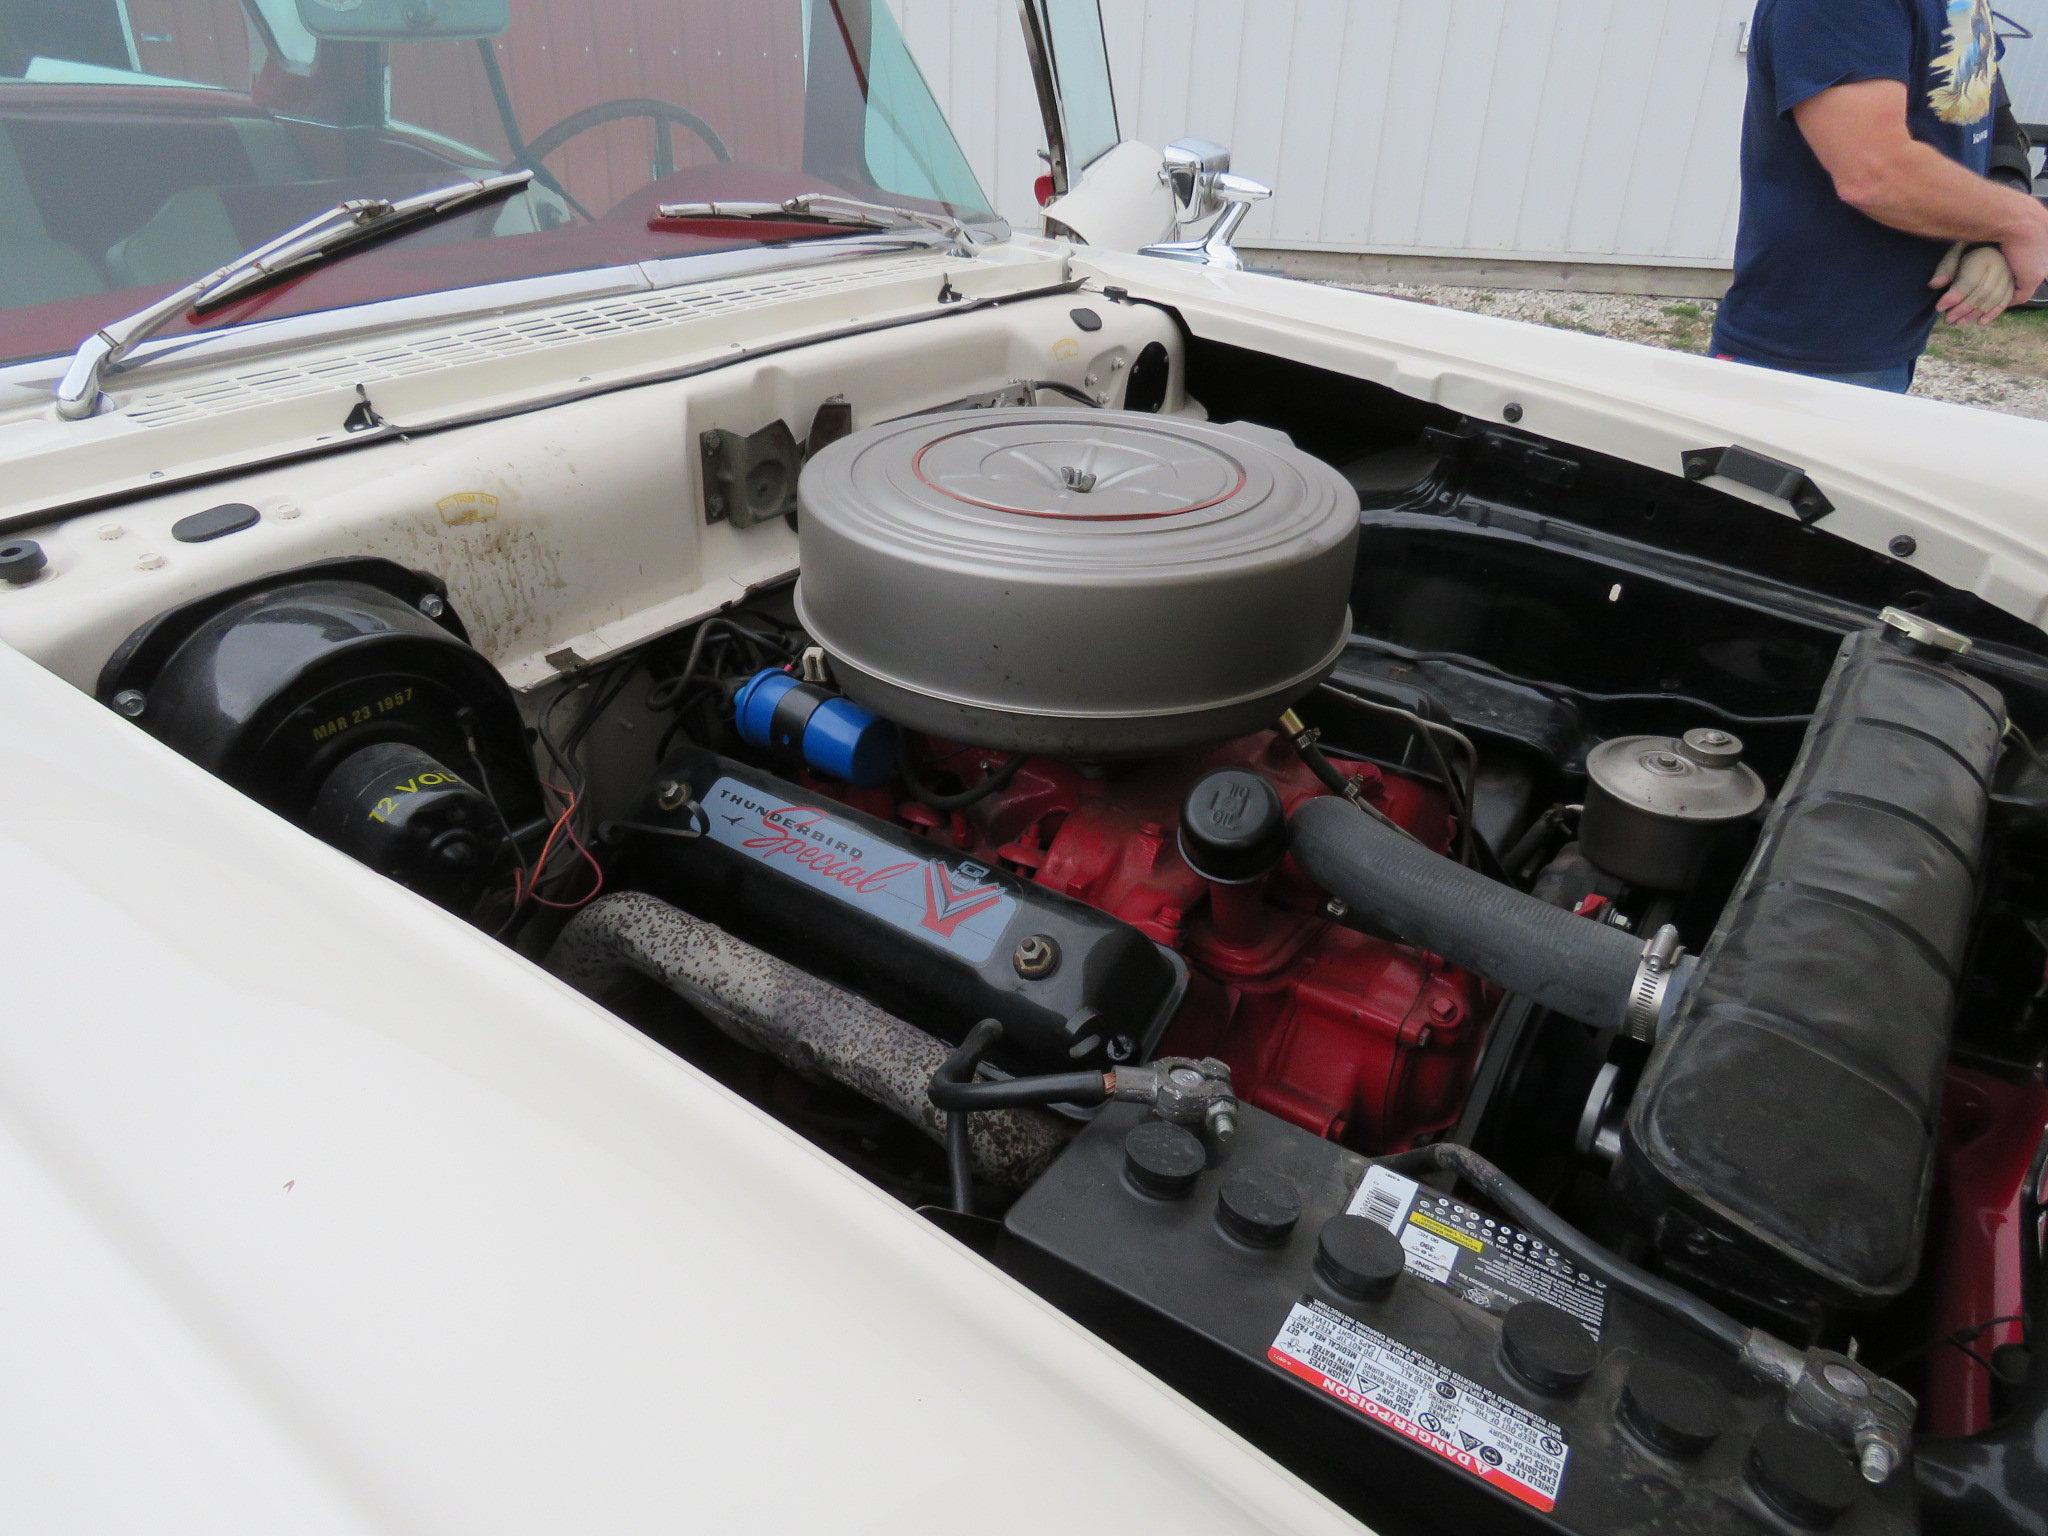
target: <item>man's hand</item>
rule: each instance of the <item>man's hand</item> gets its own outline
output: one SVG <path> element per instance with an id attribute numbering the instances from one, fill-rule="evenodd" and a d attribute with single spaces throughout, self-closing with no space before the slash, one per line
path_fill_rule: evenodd
<path id="1" fill-rule="evenodd" d="M 2048 279 L 2048 206 L 2014 191 L 2036 217 L 2019 221 L 2015 233 L 2004 240 L 2001 247 L 2015 284 L 2017 302 L 2029 302 Z"/>
<path id="2" fill-rule="evenodd" d="M 1937 303 L 1937 308 L 1950 324 L 1988 326 L 2011 306 L 2018 290 L 2011 271 L 1999 247 L 1956 242 L 1942 260 L 1929 287 L 1948 290 Z"/>

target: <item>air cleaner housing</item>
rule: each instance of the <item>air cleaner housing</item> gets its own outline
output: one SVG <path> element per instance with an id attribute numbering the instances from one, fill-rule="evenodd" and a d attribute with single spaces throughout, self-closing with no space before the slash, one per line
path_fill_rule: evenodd
<path id="1" fill-rule="evenodd" d="M 879 425 L 831 444 L 806 466 L 799 485 L 801 568 L 795 603 L 803 625 L 830 656 L 839 686 L 868 708 L 913 728 L 994 747 L 1082 758 L 1144 754 L 1226 737 L 1265 725 L 1329 674 L 1350 635 L 1348 598 L 1358 533 L 1358 497 L 1337 472 L 1269 429 L 1091 409 L 1008 408 L 947 412 Z"/>

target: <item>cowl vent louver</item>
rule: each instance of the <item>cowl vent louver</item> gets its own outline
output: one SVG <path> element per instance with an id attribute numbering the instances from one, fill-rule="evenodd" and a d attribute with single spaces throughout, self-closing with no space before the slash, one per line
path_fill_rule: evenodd
<path id="1" fill-rule="evenodd" d="M 714 316 L 757 309 L 791 299 L 871 285 L 928 270 L 935 282 L 948 264 L 945 256 L 919 253 L 907 257 L 865 258 L 847 265 L 623 295 L 453 326 L 450 330 L 322 349 L 294 357 L 287 363 L 270 361 L 228 374 L 197 374 L 186 382 L 140 392 L 120 414 L 145 429 L 168 426 L 306 397 L 341 385 L 374 387 L 376 383 L 523 355 L 569 343 L 681 325 Z M 122 392 L 118 378 L 110 386 L 118 397 Z"/>

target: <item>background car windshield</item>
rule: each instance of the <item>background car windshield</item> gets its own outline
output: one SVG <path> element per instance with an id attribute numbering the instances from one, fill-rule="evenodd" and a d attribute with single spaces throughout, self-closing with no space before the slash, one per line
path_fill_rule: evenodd
<path id="1" fill-rule="evenodd" d="M 351 259 L 208 317 L 209 326 L 453 288 L 820 235 L 798 225 L 677 224 L 652 218 L 659 203 L 716 198 L 778 198 L 816 188 L 987 217 L 987 200 L 880 0 L 439 0 L 425 8 L 416 0 L 0 0 L 0 361 L 68 351 L 92 331 L 344 198 L 398 196 L 522 165 L 539 173 L 530 193 Z M 469 35 L 413 36 L 424 13 L 446 32 Z"/>

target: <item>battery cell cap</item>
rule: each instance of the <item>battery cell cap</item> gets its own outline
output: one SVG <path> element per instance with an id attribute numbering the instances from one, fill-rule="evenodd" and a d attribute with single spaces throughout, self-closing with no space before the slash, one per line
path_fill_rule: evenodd
<path id="1" fill-rule="evenodd" d="M 1840 1519 L 1852 1506 L 1860 1487 L 1857 1473 L 1826 1435 L 1780 1418 L 1764 1425 L 1753 1438 L 1747 1465 L 1748 1477 L 1767 1503 L 1791 1521 L 1812 1529 L 1825 1529 Z"/>
<path id="2" fill-rule="evenodd" d="M 1386 1227 L 1361 1215 L 1341 1214 L 1327 1221 L 1319 1232 L 1315 1270 L 1335 1289 L 1357 1299 L 1373 1299 L 1386 1295 L 1404 1270 L 1406 1256 L 1399 1239 Z"/>
<path id="3" fill-rule="evenodd" d="M 1546 1302 L 1523 1301 L 1510 1308 L 1503 1322 L 1501 1340 L 1504 1362 L 1515 1376 L 1540 1391 L 1562 1396 L 1578 1391 L 1592 1375 L 1598 1363 L 1598 1349 L 1585 1327 L 1569 1313 Z"/>
<path id="4" fill-rule="evenodd" d="M 1207 1164 L 1207 1153 L 1200 1140 L 1184 1128 L 1161 1120 L 1150 1120 L 1133 1128 L 1124 1140 L 1125 1169 L 1128 1179 L 1141 1193 L 1162 1199 L 1177 1199 L 1186 1195 Z"/>
<path id="5" fill-rule="evenodd" d="M 1682 1459 L 1699 1455 L 1718 1437 L 1728 1420 L 1728 1399 L 1723 1390 L 1703 1377 L 1667 1360 L 1645 1355 L 1632 1364 L 1625 1379 L 1618 1411 L 1622 1422 L 1651 1448 Z"/>
<path id="6" fill-rule="evenodd" d="M 1254 1247 L 1274 1247 L 1284 1243 L 1301 1216 L 1301 1198 L 1291 1182 L 1275 1171 L 1242 1165 L 1227 1173 L 1218 1195 L 1217 1219 L 1225 1234 Z"/>

